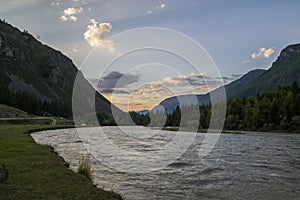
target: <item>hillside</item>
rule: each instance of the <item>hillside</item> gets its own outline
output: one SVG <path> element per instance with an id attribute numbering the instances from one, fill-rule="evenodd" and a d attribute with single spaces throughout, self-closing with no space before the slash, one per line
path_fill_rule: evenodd
<path id="1" fill-rule="evenodd" d="M 32 116 L 25 112 L 19 109 L 18 109 L 8 106 L 0 104 L 0 118 L 21 118 L 32 117 Z"/>
<path id="2" fill-rule="evenodd" d="M 0 103 L 9 105 L 21 109 L 30 113 L 41 115 L 51 115 L 68 117 L 72 116 L 72 96 L 73 86 L 77 73 L 83 89 L 82 97 L 85 102 L 91 102 L 87 95 L 95 93 L 96 97 L 96 110 L 107 114 L 111 114 L 111 103 L 100 94 L 96 92 L 94 88 L 87 82 L 81 73 L 76 67 L 71 60 L 60 52 L 48 46 L 43 44 L 26 31 L 22 32 L 16 28 L 0 20 Z M 112 107 L 118 110 L 115 106 Z M 93 109 L 89 109 L 89 112 Z"/>
<path id="3" fill-rule="evenodd" d="M 244 97 L 253 96 L 257 94 L 258 92 L 262 93 L 271 91 L 275 90 L 280 87 L 290 85 L 295 81 L 300 85 L 300 44 L 293 44 L 295 45 L 290 45 L 283 49 L 277 59 L 267 71 L 256 79 L 256 80 L 237 93 L 236 97 Z"/>

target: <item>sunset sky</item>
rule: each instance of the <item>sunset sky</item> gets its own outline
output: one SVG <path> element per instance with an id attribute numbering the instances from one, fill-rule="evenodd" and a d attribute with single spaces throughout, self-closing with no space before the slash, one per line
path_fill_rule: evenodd
<path id="1" fill-rule="evenodd" d="M 107 68 L 104 61 L 117 58 L 124 47 L 134 47 L 138 40 L 147 39 L 160 43 L 160 34 L 150 34 L 138 35 L 136 39 L 126 41 L 126 37 L 114 39 L 115 35 L 134 28 L 157 27 L 171 29 L 182 33 L 199 43 L 208 53 L 216 64 L 223 78 L 223 82 L 227 83 L 252 69 L 260 68 L 267 69 L 276 58 L 282 48 L 291 43 L 296 43 L 300 41 L 300 1 L 295 0 L 279 1 L 269 1 L 211 0 L 192 0 L 186 1 L 176 0 L 65 0 L 1 0 L 0 17 L 21 30 L 26 29 L 43 43 L 61 51 L 72 59 L 77 67 L 81 69 L 88 80 L 104 95 L 123 110 L 136 110 L 150 109 L 162 100 L 175 94 L 204 93 L 220 84 L 220 80 L 206 71 L 194 72 L 188 63 L 168 52 L 161 52 L 150 50 L 138 51 L 118 60 L 118 63 Z M 185 45 L 179 42 L 173 45 Z M 203 80 L 204 76 L 206 78 L 205 85 Z M 162 41 L 167 43 L 171 41 Z"/>

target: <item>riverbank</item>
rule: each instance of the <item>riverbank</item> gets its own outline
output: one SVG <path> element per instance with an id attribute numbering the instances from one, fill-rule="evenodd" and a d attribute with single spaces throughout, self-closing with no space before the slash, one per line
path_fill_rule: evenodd
<path id="1" fill-rule="evenodd" d="M 296 131 L 277 130 L 263 131 L 256 131 L 238 130 L 222 130 L 222 133 L 225 134 L 239 134 L 256 133 L 285 133 L 296 134 L 300 134 L 300 130 Z M 173 131 L 177 131 L 180 129 L 177 127 L 163 127 L 162 130 Z M 203 133 L 207 133 L 208 129 L 200 129 L 196 132 Z M 189 132 L 189 129 L 187 129 L 181 128 L 181 131 L 185 131 Z M 156 128 L 151 128 L 154 129 Z"/>
<path id="2" fill-rule="evenodd" d="M 85 176 L 76 173 L 67 168 L 68 164 L 60 157 L 51 152 L 52 148 L 46 145 L 40 145 L 34 142 L 30 135 L 25 133 L 32 132 L 29 130 L 43 130 L 50 126 L 48 125 L 0 125 L 0 199 L 92 199 L 100 199 L 104 200 L 109 199 L 123 199 L 120 195 L 110 191 L 106 191 L 95 187 Z"/>

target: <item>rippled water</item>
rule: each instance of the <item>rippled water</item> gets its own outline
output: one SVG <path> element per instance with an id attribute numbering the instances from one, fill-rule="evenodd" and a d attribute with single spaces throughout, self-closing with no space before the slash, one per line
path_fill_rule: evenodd
<path id="1" fill-rule="evenodd" d="M 157 160 L 157 165 L 164 164 L 160 157 L 155 157 L 155 153 L 159 154 L 160 150 L 174 139 L 176 132 L 160 131 L 135 127 L 128 127 L 124 129 L 131 134 L 125 133 L 117 127 L 103 127 L 104 133 L 113 144 L 128 152 L 128 157 L 125 153 L 118 157 L 113 150 L 106 151 L 102 147 L 103 157 L 114 158 L 110 162 L 118 163 L 122 168 L 121 172 L 110 167 L 108 162 L 102 163 L 89 153 L 90 147 L 86 148 L 89 143 L 104 141 L 103 135 L 91 134 L 96 128 L 81 128 L 86 134 L 79 136 L 75 129 L 57 130 L 48 131 L 31 134 L 36 142 L 53 146 L 60 156 L 70 163 L 70 168 L 76 171 L 79 161 L 83 157 L 88 157 L 92 163 L 92 169 L 95 184 L 100 187 L 113 190 L 119 193 L 127 199 L 300 199 L 300 135 L 295 134 L 277 133 L 222 134 L 212 151 L 204 158 L 199 158 L 198 151 L 206 134 L 198 133 L 189 149 L 179 158 L 155 171 L 136 173 L 128 173 L 125 169 L 139 169 L 134 161 L 137 155 L 139 159 L 143 159 L 143 153 L 152 152 L 151 163 Z M 149 157 L 145 156 L 144 161 L 147 165 Z M 164 156 L 173 158 L 171 154 Z M 122 162 L 129 159 L 131 162 Z M 188 136 L 192 133 L 184 133 Z"/>

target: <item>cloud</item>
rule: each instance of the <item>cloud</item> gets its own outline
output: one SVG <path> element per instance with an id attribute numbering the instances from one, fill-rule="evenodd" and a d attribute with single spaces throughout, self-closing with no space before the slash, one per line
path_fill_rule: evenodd
<path id="1" fill-rule="evenodd" d="M 156 6 L 156 9 L 161 10 L 165 8 L 166 6 L 167 5 L 163 3 L 158 6 Z"/>
<path id="2" fill-rule="evenodd" d="M 72 48 L 72 52 L 77 53 L 79 52 L 78 47 L 76 44 L 75 47 Z"/>
<path id="3" fill-rule="evenodd" d="M 162 84 L 170 86 L 172 85 L 179 86 L 207 86 L 211 87 L 212 86 L 221 84 L 221 81 L 227 82 L 233 79 L 230 78 L 228 77 L 217 78 L 206 76 L 202 74 L 198 74 L 193 73 L 186 75 L 182 75 L 175 77 L 167 77 L 163 79 Z"/>
<path id="4" fill-rule="evenodd" d="M 154 13 L 150 10 L 146 11 L 146 14 L 150 14 Z"/>
<path id="5" fill-rule="evenodd" d="M 231 77 L 226 77 L 218 78 L 206 76 L 202 74 L 198 74 L 192 73 L 191 74 L 172 77 L 166 77 L 162 80 L 161 81 L 151 82 L 149 88 L 147 88 L 147 86 L 145 91 L 141 91 L 141 93 L 155 93 L 160 94 L 157 96 L 166 96 L 166 88 L 171 91 L 176 93 L 177 94 L 203 93 L 205 93 L 212 89 L 221 86 L 224 82 L 225 84 L 232 81 L 234 79 Z M 169 94 L 172 96 L 175 94 Z"/>
<path id="6" fill-rule="evenodd" d="M 54 6 L 58 6 L 60 4 L 60 0 L 56 1 L 54 1 L 49 5 Z"/>
<path id="7" fill-rule="evenodd" d="M 78 3 L 76 4 L 81 3 L 82 5 L 86 4 L 86 1 L 85 0 L 73 0 L 73 2 Z"/>
<path id="8" fill-rule="evenodd" d="M 129 94 L 129 92 L 125 90 L 127 86 L 138 81 L 140 77 L 138 76 L 140 75 L 127 73 L 126 74 L 115 71 L 112 71 L 105 76 L 100 79 L 98 84 L 97 87 L 98 90 L 103 93 L 110 93 L 114 92 L 118 93 Z"/>
<path id="9" fill-rule="evenodd" d="M 119 89 L 115 89 L 110 88 L 106 89 L 101 89 L 98 91 L 104 94 L 112 94 L 110 93 L 119 94 L 131 94 L 129 92 L 124 90 Z"/>
<path id="10" fill-rule="evenodd" d="M 112 27 L 111 23 L 100 23 L 98 22 L 94 19 L 90 19 L 91 24 L 87 26 L 87 30 L 84 34 L 84 39 L 88 42 L 90 46 L 95 47 L 100 46 L 107 47 L 109 51 L 113 52 L 114 51 L 114 47 L 112 41 L 106 40 L 104 40 L 104 33 L 106 32 L 110 32 L 110 31 Z"/>
<path id="11" fill-rule="evenodd" d="M 83 7 L 77 8 L 72 7 L 64 10 L 64 15 L 70 16 L 71 15 L 82 13 L 84 11 Z"/>
<path id="12" fill-rule="evenodd" d="M 239 78 L 243 76 L 245 74 L 239 74 L 235 73 L 231 75 L 234 80 Z"/>
<path id="13" fill-rule="evenodd" d="M 63 15 L 59 18 L 63 21 L 67 21 L 68 19 L 69 18 Z"/>
<path id="14" fill-rule="evenodd" d="M 70 20 L 76 22 L 77 21 L 77 17 L 72 15 L 69 17 Z"/>
<path id="15" fill-rule="evenodd" d="M 269 48 L 265 48 L 263 47 L 259 49 L 258 52 L 255 52 L 251 54 L 251 56 L 253 59 L 262 58 L 268 58 L 275 52 L 275 48 L 273 47 Z"/>
<path id="16" fill-rule="evenodd" d="M 69 8 L 68 8 L 63 11 L 63 15 L 59 18 L 63 21 L 67 21 L 70 20 L 74 22 L 76 22 L 78 18 L 74 15 L 76 15 L 83 12 L 84 10 L 84 8 L 82 7 L 77 8 L 71 7 Z"/>
<path id="17" fill-rule="evenodd" d="M 161 101 L 167 98 L 175 95 L 194 94 L 206 93 L 220 86 L 223 82 L 228 83 L 234 79 L 231 77 L 212 77 L 197 73 L 193 73 L 184 75 L 166 77 L 161 80 L 150 82 L 142 82 L 145 80 L 138 74 L 126 74 L 115 71 L 112 71 L 98 81 L 99 80 L 89 80 L 93 86 L 106 97 L 123 110 L 134 110 L 149 109 L 156 105 Z"/>
<path id="18" fill-rule="evenodd" d="M 249 60 L 245 60 L 240 63 L 244 64 L 249 63 L 251 61 Z"/>

